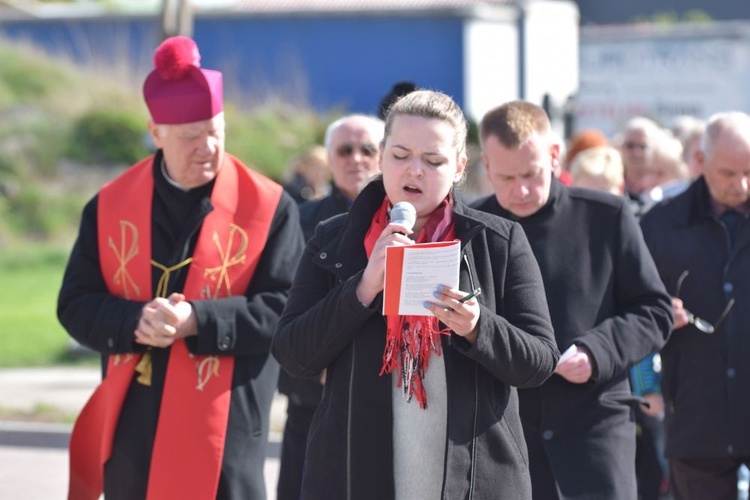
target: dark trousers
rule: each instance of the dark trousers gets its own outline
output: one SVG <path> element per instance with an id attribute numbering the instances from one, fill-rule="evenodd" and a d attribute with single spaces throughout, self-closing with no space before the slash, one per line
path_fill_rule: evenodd
<path id="1" fill-rule="evenodd" d="M 301 496 L 301 486 L 304 468 L 307 437 L 314 413 L 316 408 L 303 405 L 298 405 L 290 403 L 287 409 L 287 418 L 284 430 L 277 493 L 277 500 L 299 500 Z"/>
<path id="2" fill-rule="evenodd" d="M 686 459 L 670 459 L 670 474 L 675 500 L 737 500 L 738 469 L 743 464 L 750 464 L 750 457 L 736 458 Z"/>
<path id="3" fill-rule="evenodd" d="M 666 484 L 668 476 L 668 467 L 663 456 L 663 420 L 647 415 L 639 407 L 635 412 L 638 431 L 636 441 L 636 472 L 638 487 L 638 495 L 640 500 L 658 500 L 662 495 L 662 484 Z"/>
<path id="4" fill-rule="evenodd" d="M 559 500 L 561 497 L 550 462 L 541 440 L 538 436 L 539 432 L 530 432 L 526 434 L 526 440 L 529 453 L 529 465 L 532 484 L 532 496 L 533 500 Z"/>

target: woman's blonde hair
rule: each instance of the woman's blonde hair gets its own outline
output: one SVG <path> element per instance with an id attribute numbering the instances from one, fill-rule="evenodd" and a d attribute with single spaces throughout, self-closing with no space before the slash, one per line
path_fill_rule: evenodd
<path id="1" fill-rule="evenodd" d="M 385 132 L 383 140 L 383 145 L 391 132 L 393 121 L 396 116 L 413 116 L 444 121 L 451 125 L 455 132 L 453 145 L 457 148 L 458 158 L 466 155 L 466 145 L 468 129 L 467 122 L 461 109 L 450 96 L 437 91 L 419 90 L 407 94 L 396 101 L 389 109 L 385 122 Z"/>
<path id="2" fill-rule="evenodd" d="M 622 185 L 624 181 L 624 171 L 622 159 L 618 150 L 612 147 L 606 146 L 600 146 L 583 150 L 576 155 L 570 166 L 570 172 L 573 178 L 574 184 L 576 184 L 580 176 L 586 176 L 604 179 L 608 183 L 608 187 L 618 187 Z"/>

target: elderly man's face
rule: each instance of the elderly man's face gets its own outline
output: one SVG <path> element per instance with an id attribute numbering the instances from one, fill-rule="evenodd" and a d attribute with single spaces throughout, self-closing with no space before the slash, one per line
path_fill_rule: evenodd
<path id="1" fill-rule="evenodd" d="M 360 193 L 371 177 L 379 172 L 379 138 L 375 139 L 366 125 L 358 120 L 346 121 L 332 133 L 328 150 L 330 165 L 334 183 L 343 194 L 352 200 Z"/>
<path id="2" fill-rule="evenodd" d="M 155 145 L 163 150 L 165 165 L 169 177 L 184 188 L 193 188 L 201 186 L 213 180 L 221 167 L 224 158 L 225 126 L 223 113 L 219 113 L 211 119 L 187 124 L 165 125 L 159 125 L 149 122 L 149 130 Z"/>
<path id="3" fill-rule="evenodd" d="M 743 138 L 725 131 L 717 137 L 714 144 L 714 151 L 712 157 L 704 158 L 702 154 L 698 155 L 701 161 L 705 179 L 712 197 L 720 203 L 732 208 L 738 208 L 750 199 L 750 137 Z"/>
<path id="4" fill-rule="evenodd" d="M 654 175 L 653 157 L 654 143 L 654 139 L 649 137 L 645 131 L 641 130 L 629 130 L 625 134 L 621 149 L 621 153 L 624 167 L 625 187 L 628 192 L 635 194 L 640 194 L 654 187 L 656 182 Z"/>

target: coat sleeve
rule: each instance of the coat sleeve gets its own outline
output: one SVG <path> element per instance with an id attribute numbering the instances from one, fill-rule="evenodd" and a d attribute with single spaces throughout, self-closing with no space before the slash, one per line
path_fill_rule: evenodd
<path id="1" fill-rule="evenodd" d="M 524 232 L 519 224 L 514 223 L 510 232 L 508 258 L 503 262 L 493 262 L 493 269 L 499 266 L 505 267 L 504 273 L 493 270 L 494 278 L 503 277 L 494 281 L 494 295 L 499 302 L 492 308 L 480 304 L 477 341 L 472 347 L 464 340 L 454 336 L 454 345 L 467 356 L 473 358 L 483 367 L 504 383 L 523 388 L 539 386 L 553 373 L 560 354 L 556 345 L 540 270 Z M 494 257 L 493 261 L 500 261 L 500 257 Z"/>
<path id="2" fill-rule="evenodd" d="M 283 193 L 272 222 L 268 237 L 259 262 L 245 295 L 212 300 L 193 301 L 199 332 L 196 338 L 187 339 L 188 347 L 197 354 L 248 355 L 268 353 L 279 318 L 286 303 L 294 274 L 303 250 L 303 240 L 297 205 L 287 193 Z"/>
<path id="3" fill-rule="evenodd" d="M 380 315 L 377 300 L 367 308 L 356 297 L 356 288 L 364 271 L 359 271 L 341 283 L 330 273 L 314 262 L 325 236 L 319 225 L 301 259 L 287 305 L 280 320 L 272 345 L 272 354 L 289 374 L 295 377 L 307 377 L 316 376 L 336 359 L 373 315 Z"/>
<path id="4" fill-rule="evenodd" d="M 619 227 L 619 241 L 615 243 L 614 296 L 616 312 L 575 340 L 589 349 L 594 359 L 594 372 L 592 383 L 604 383 L 621 374 L 650 354 L 658 351 L 666 342 L 671 331 L 673 323 L 671 300 L 664 287 L 635 218 L 631 211 L 623 205 L 620 210 Z"/>
<path id="5" fill-rule="evenodd" d="M 81 344 L 95 351 L 105 354 L 139 352 L 146 349 L 134 342 L 134 331 L 145 302 L 133 301 L 111 295 L 102 276 L 99 258 L 97 235 L 97 196 L 84 207 L 78 237 L 72 249 L 58 297 L 57 311 L 58 319 L 69 334 Z"/>

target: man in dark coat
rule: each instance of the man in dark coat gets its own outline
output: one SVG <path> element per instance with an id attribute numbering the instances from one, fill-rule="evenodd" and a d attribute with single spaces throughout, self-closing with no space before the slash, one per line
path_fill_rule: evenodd
<path id="1" fill-rule="evenodd" d="M 325 144 L 332 173 L 331 193 L 322 199 L 309 201 L 300 205 L 300 220 L 306 242 L 311 238 L 318 223 L 339 214 L 346 213 L 355 198 L 374 174 L 378 173 L 379 145 L 384 135 L 384 124 L 379 118 L 363 115 L 348 115 L 331 123 L 326 130 Z M 279 391 L 288 397 L 287 416 L 284 432 L 277 492 L 277 500 L 299 500 L 308 432 L 316 408 L 322 396 L 322 386 L 320 376 L 309 378 L 293 378 L 282 370 L 279 377 Z"/>
<path id="2" fill-rule="evenodd" d="M 78 418 L 70 443 L 70 499 L 96 499 L 103 490 L 107 499 L 180 498 L 266 498 L 263 472 L 271 406 L 279 368 L 269 355 L 271 340 L 304 245 L 296 205 L 278 184 L 249 169 L 225 151 L 221 72 L 199 68 L 197 45 L 187 37 L 173 37 L 164 42 L 154 54 L 156 68 L 144 83 L 144 96 L 152 117 L 148 127 L 158 151 L 103 187 L 84 209 L 79 235 L 71 254 L 59 296 L 58 317 L 72 338 L 102 354 L 106 376 Z"/>
<path id="3" fill-rule="evenodd" d="M 750 464 L 750 302 L 750 119 L 746 113 L 719 113 L 709 120 L 698 159 L 704 174 L 683 193 L 655 207 L 644 216 L 641 223 L 646 242 L 651 251 L 664 284 L 674 295 L 675 331 L 662 351 L 662 391 L 665 402 L 666 454 L 669 459 L 671 479 L 676 499 L 737 499 L 737 471 L 741 464 Z"/>
<path id="4" fill-rule="evenodd" d="M 664 345 L 672 326 L 671 305 L 633 215 L 622 198 L 592 190 L 564 187 L 553 175 L 561 151 L 551 132 L 548 117 L 539 106 L 516 100 L 489 111 L 481 121 L 482 160 L 495 195 L 477 201 L 475 207 L 519 222 L 526 232 L 543 277 L 557 344 L 563 354 L 553 376 L 539 388 L 519 390 L 520 411 L 529 450 L 533 496 L 540 500 L 585 498 L 636 499 L 634 406 L 638 402 L 632 395 L 628 380 L 628 368 Z"/>

